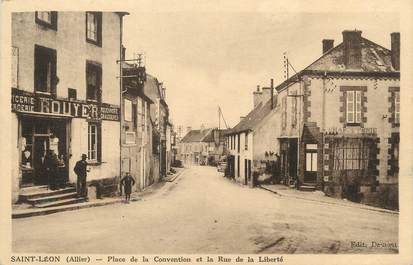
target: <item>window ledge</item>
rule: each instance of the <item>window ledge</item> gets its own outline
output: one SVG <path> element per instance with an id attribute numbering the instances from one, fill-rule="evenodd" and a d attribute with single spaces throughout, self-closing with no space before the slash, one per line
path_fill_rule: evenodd
<path id="1" fill-rule="evenodd" d="M 99 166 L 103 163 L 105 162 L 91 161 L 90 163 L 88 160 L 87 165 L 90 166 Z"/>

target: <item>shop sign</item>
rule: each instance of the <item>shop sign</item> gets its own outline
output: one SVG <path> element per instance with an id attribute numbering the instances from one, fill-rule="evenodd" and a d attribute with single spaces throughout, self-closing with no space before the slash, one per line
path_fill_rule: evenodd
<path id="1" fill-rule="evenodd" d="M 71 101 L 60 99 L 49 98 L 32 93 L 15 89 L 13 89 L 12 92 L 11 103 L 12 111 L 15 112 L 31 113 L 42 114 L 70 116 L 76 118 L 83 118 L 97 120 L 103 120 L 118 121 L 120 120 L 119 107 L 112 105 L 103 103 L 101 104 L 93 103 L 82 101 Z"/>
<path id="2" fill-rule="evenodd" d="M 330 127 L 332 128 L 327 128 L 324 130 L 324 134 L 327 135 L 331 135 L 350 136 L 360 135 L 365 136 L 373 136 L 377 135 L 377 128 L 371 128 L 351 127 L 346 127 L 342 128 L 336 127 Z"/>

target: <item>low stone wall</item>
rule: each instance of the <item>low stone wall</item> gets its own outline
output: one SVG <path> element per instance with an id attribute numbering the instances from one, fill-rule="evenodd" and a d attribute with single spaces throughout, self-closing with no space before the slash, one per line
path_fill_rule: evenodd
<path id="1" fill-rule="evenodd" d="M 95 187 L 96 191 L 96 196 L 97 198 L 104 197 L 112 197 L 118 195 L 119 187 L 119 181 L 120 181 L 119 177 L 114 177 L 112 178 L 107 178 L 95 180 L 88 182 L 88 186 L 90 186 Z"/>

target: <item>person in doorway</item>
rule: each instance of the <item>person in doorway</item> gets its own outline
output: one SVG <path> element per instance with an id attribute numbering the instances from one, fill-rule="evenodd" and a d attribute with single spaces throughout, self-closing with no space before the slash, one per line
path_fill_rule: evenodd
<path id="1" fill-rule="evenodd" d="M 132 187 L 135 183 L 135 181 L 133 177 L 127 172 L 125 176 L 121 179 L 120 183 L 124 188 L 125 198 L 125 202 L 128 203 L 129 203 L 130 199 L 130 195 L 131 193 Z"/>
<path id="2" fill-rule="evenodd" d="M 53 150 L 48 150 L 45 156 L 44 161 L 44 165 L 46 172 L 46 176 L 47 174 L 49 189 L 54 190 L 58 189 L 57 182 L 59 178 L 59 174 L 58 169 L 59 162 L 57 157 Z"/>
<path id="3" fill-rule="evenodd" d="M 77 192 L 78 196 L 87 198 L 87 189 L 86 185 L 87 181 L 87 172 L 90 172 L 87 168 L 87 163 L 86 158 L 87 160 L 87 155 L 82 153 L 81 160 L 77 161 L 77 162 L 74 168 L 74 172 L 76 173 L 77 177 Z"/>

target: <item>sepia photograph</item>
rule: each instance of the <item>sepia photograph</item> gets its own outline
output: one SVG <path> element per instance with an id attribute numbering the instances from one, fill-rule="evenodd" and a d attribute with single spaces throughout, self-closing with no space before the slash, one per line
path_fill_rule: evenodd
<path id="1" fill-rule="evenodd" d="M 138 3 L 89 5 L 79 10 L 71 8 L 69 0 L 64 8 L 35 3 L 27 9 L 11 8 L 2 21 L 9 24 L 9 43 L 1 45 L 3 54 L 7 53 L 7 70 L 1 73 L 8 78 L 1 95 L 7 95 L 2 116 L 8 119 L 1 131 L 7 130 L 8 151 L 1 156 L 11 168 L 2 175 L 9 179 L 4 188 L 9 196 L 6 213 L 10 228 L 10 252 L 0 264 L 61 263 L 201 263 L 282 263 L 299 254 L 336 254 L 361 254 L 395 256 L 401 254 L 401 222 L 412 210 L 401 207 L 400 178 L 411 178 L 410 165 L 403 171 L 402 161 L 409 161 L 402 131 L 411 126 L 409 105 L 401 109 L 403 98 L 411 103 L 411 92 L 401 88 L 401 68 L 405 72 L 402 50 L 411 46 L 411 32 L 405 39 L 400 12 L 375 10 L 285 10 L 275 3 L 247 9 L 216 8 L 176 8 L 169 5 L 161 10 L 149 5 L 141 9 Z M 412 185 L 406 186 L 410 195 Z"/>

